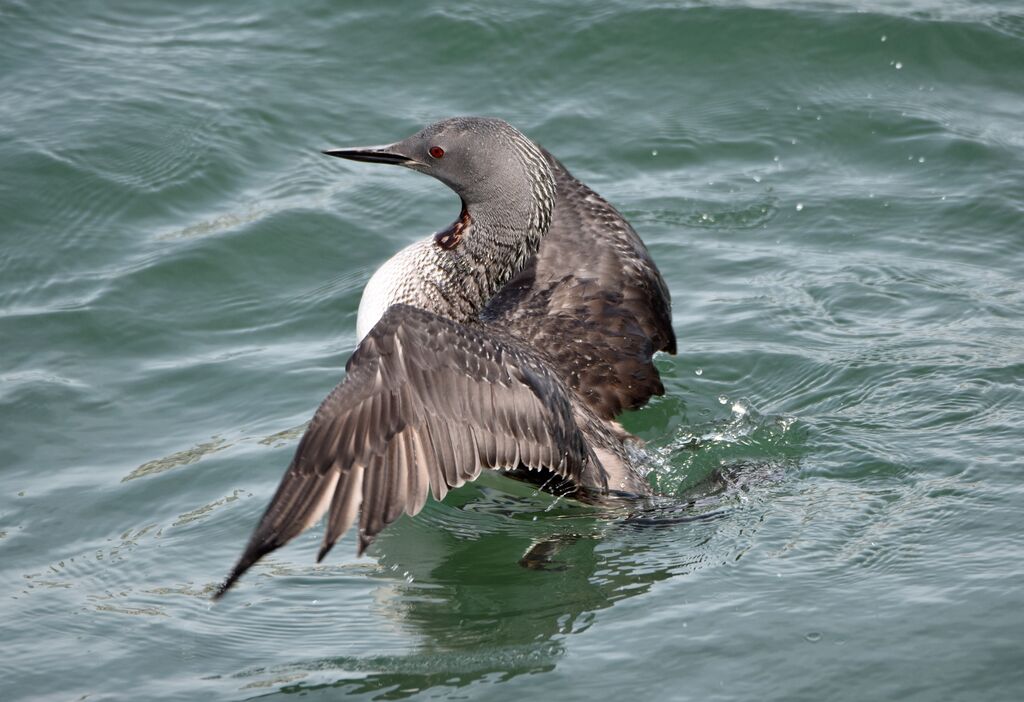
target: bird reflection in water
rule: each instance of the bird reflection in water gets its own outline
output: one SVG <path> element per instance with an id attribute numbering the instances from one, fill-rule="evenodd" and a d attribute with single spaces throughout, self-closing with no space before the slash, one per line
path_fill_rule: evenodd
<path id="1" fill-rule="evenodd" d="M 280 686 L 279 693 L 309 692 L 329 687 L 374 699 L 403 699 L 432 688 L 461 688 L 477 683 L 501 682 L 520 675 L 553 671 L 566 652 L 572 636 L 586 631 L 603 611 L 621 601 L 646 594 L 655 583 L 734 559 L 735 542 L 717 537 L 721 520 L 730 521 L 738 493 L 748 491 L 751 482 L 777 476 L 779 467 L 743 463 L 714 471 L 680 498 L 653 498 L 639 505 L 634 499 L 618 505 L 585 506 L 538 493 L 532 501 L 509 493 L 505 480 L 500 491 L 483 482 L 457 491 L 443 505 L 431 503 L 417 520 L 402 519 L 381 536 L 375 549 L 381 585 L 373 592 L 375 615 L 421 638 L 417 651 L 403 655 L 349 656 L 301 662 L 272 671 L 279 674 L 300 673 L 304 679 Z M 548 500 L 549 512 L 536 522 L 537 500 Z"/>

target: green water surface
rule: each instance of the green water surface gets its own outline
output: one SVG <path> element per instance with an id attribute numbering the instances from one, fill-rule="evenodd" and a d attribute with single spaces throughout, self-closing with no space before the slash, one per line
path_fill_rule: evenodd
<path id="1" fill-rule="evenodd" d="M 225 2 L 4 0 L 0 12 L 0 692 L 2 700 L 231 700 L 302 693 L 311 699 L 648 700 L 1018 700 L 1024 698 L 1024 462 L 1024 7 L 1016 0 L 629 2 Z M 430 121 L 457 114 L 496 115 L 516 124 L 619 208 L 647 242 L 671 289 L 680 355 L 658 358 L 667 393 L 622 422 L 649 442 L 651 479 L 665 497 L 631 511 L 585 508 L 492 475 L 391 526 L 360 560 L 350 535 L 317 567 L 318 528 L 261 563 L 216 607 L 208 599 L 246 542 L 316 405 L 344 375 L 361 289 L 375 268 L 400 247 L 445 226 L 458 214 L 458 198 L 436 181 L 401 170 L 324 158 L 320 148 L 398 140 Z"/>

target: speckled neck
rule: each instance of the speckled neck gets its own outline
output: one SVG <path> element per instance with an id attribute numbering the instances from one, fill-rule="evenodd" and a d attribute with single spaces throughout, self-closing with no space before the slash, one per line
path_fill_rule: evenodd
<path id="1" fill-rule="evenodd" d="M 542 152 L 531 140 L 521 137 L 510 144 L 514 167 L 505 167 L 494 180 L 464 196 L 460 216 L 447 228 L 402 250 L 380 268 L 367 284 L 360 306 L 356 330 L 363 337 L 390 305 L 401 303 L 414 305 L 460 322 L 473 322 L 487 303 L 539 250 L 540 242 L 550 226 L 555 196 L 554 177 Z"/>

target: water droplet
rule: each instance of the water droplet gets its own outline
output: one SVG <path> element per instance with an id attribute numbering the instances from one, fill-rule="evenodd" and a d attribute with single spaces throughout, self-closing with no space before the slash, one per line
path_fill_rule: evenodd
<path id="1" fill-rule="evenodd" d="M 926 160 L 924 156 L 918 158 L 918 162 L 920 163 L 924 163 Z"/>
<path id="2" fill-rule="evenodd" d="M 817 115 L 815 119 L 817 120 L 815 121 L 821 121 L 822 117 L 821 115 Z"/>
<path id="3" fill-rule="evenodd" d="M 944 195 L 939 198 L 943 201 L 945 201 L 947 198 L 948 197 Z"/>
<path id="4" fill-rule="evenodd" d="M 747 408 L 740 402 L 736 402 L 738 403 L 734 403 L 731 409 L 734 414 L 738 417 L 741 417 L 747 413 Z"/>
<path id="5" fill-rule="evenodd" d="M 760 183 L 761 181 L 761 177 L 756 175 L 752 177 L 755 183 Z"/>
<path id="6" fill-rule="evenodd" d="M 655 149 L 656 150 L 652 150 L 651 154 L 652 156 L 656 156 L 658 155 L 658 151 Z"/>
<path id="7" fill-rule="evenodd" d="M 819 632 L 810 632 L 805 635 L 805 639 L 810 642 L 815 643 L 819 642 L 822 638 L 822 634 Z"/>
<path id="8" fill-rule="evenodd" d="M 718 401 L 723 405 L 728 403 L 728 399 L 726 396 L 722 395 L 718 397 Z"/>
<path id="9" fill-rule="evenodd" d="M 805 208 L 804 207 L 803 203 L 797 203 L 795 207 L 796 211 L 801 211 Z"/>
<path id="10" fill-rule="evenodd" d="M 694 372 L 695 372 L 695 375 L 700 376 L 703 374 L 703 370 L 701 368 L 697 368 Z"/>
<path id="11" fill-rule="evenodd" d="M 794 138 L 790 140 L 791 145 L 796 145 L 797 143 L 797 139 Z"/>
<path id="12" fill-rule="evenodd" d="M 894 65 L 896 69 L 897 70 L 901 70 L 903 66 L 903 64 L 902 63 L 897 61 Z"/>
<path id="13" fill-rule="evenodd" d="M 885 42 L 887 41 L 887 37 L 886 35 L 882 35 L 881 38 L 881 42 Z"/>

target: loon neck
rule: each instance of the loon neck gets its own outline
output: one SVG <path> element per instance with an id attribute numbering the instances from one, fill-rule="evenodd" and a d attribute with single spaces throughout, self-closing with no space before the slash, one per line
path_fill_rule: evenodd
<path id="1" fill-rule="evenodd" d="M 550 212 L 543 216 L 528 216 L 520 209 L 517 217 L 511 212 L 505 217 L 500 216 L 502 210 L 489 207 L 475 207 L 464 203 L 460 215 L 449 227 L 434 235 L 432 243 L 435 272 L 432 282 L 439 294 L 431 310 L 457 321 L 468 322 L 475 320 L 491 298 L 536 255 L 550 222 Z"/>
<path id="2" fill-rule="evenodd" d="M 495 294 L 518 273 L 537 252 L 551 222 L 555 196 L 554 178 L 545 160 L 536 159 L 537 166 L 507 188 L 492 188 L 490 198 L 463 197 L 460 215 L 451 225 L 432 236 L 408 246 L 386 262 L 371 278 L 364 291 L 357 320 L 357 334 L 364 337 L 390 305 L 409 304 L 462 323 L 476 323 L 482 310 Z"/>

